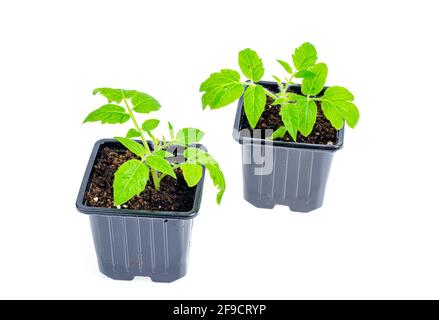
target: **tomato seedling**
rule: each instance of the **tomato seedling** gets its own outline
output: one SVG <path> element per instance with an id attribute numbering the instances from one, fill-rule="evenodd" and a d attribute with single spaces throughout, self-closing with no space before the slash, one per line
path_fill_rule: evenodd
<path id="1" fill-rule="evenodd" d="M 327 88 L 322 95 L 328 72 L 327 64 L 318 61 L 317 52 L 313 45 L 309 43 L 304 43 L 293 52 L 291 62 L 277 60 L 287 74 L 283 81 L 278 76 L 273 76 L 278 85 L 278 90 L 273 92 L 258 83 L 264 75 L 264 69 L 262 61 L 256 52 L 250 49 L 245 49 L 239 52 L 238 62 L 241 70 L 246 79 L 242 80 L 239 72 L 229 69 L 224 69 L 219 72 L 211 74 L 209 78 L 201 84 L 199 92 L 203 92 L 202 99 L 203 108 L 217 109 L 228 105 L 238 99 L 244 94 L 244 112 L 252 129 L 256 127 L 266 106 L 267 95 L 274 100 L 273 105 L 281 105 L 280 114 L 283 125 L 274 132 L 270 139 L 284 138 L 287 131 L 296 142 L 298 131 L 304 136 L 309 136 L 315 126 L 318 110 L 317 103 L 320 103 L 323 114 L 335 129 L 340 130 L 346 122 L 351 128 L 355 127 L 359 119 L 359 111 L 353 102 L 354 96 L 348 89 L 338 86 Z M 289 87 L 296 84 L 294 79 L 301 79 L 301 94 L 289 92 Z"/>
<path id="2" fill-rule="evenodd" d="M 94 89 L 93 94 L 100 94 L 107 99 L 108 103 L 102 106 L 88 115 L 83 122 L 100 122 L 104 124 L 123 124 L 131 120 L 134 127 L 129 129 L 124 137 L 114 137 L 118 141 L 137 157 L 122 164 L 115 173 L 113 186 L 114 206 L 120 206 L 145 190 L 147 182 L 152 179 L 155 190 L 160 190 L 160 182 L 167 176 L 177 179 L 175 171 L 180 168 L 188 187 L 194 187 L 201 181 L 204 166 L 207 170 L 214 184 L 219 190 L 216 203 L 220 204 L 226 185 L 224 176 L 217 161 L 207 152 L 197 148 L 195 144 L 203 138 L 204 134 L 201 130 L 194 128 L 184 128 L 175 133 L 172 125 L 168 121 L 169 139 L 163 137 L 159 139 L 153 132 L 160 124 L 159 119 L 147 119 L 140 125 L 134 114 L 147 114 L 158 110 L 162 107 L 159 102 L 149 94 L 133 90 L 105 88 Z M 168 161 L 176 155 L 170 152 L 176 145 L 184 148 L 184 161 Z M 141 143 L 137 142 L 134 138 L 140 138 Z M 150 143 L 146 139 L 145 134 L 149 137 Z"/>

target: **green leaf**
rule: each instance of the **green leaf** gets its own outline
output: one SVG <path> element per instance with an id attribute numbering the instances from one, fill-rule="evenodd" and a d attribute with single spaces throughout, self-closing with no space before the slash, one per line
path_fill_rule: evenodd
<path id="1" fill-rule="evenodd" d="M 307 100 L 307 96 L 306 98 L 305 96 L 293 93 L 287 93 L 287 97 L 289 101 L 294 101 Z"/>
<path id="2" fill-rule="evenodd" d="M 356 106 L 350 101 L 354 101 L 354 96 L 350 91 L 343 87 L 338 86 L 334 86 L 327 89 L 324 94 L 322 98 L 322 110 L 326 118 L 331 122 L 332 126 L 338 130 L 342 128 L 345 119 L 349 127 L 354 128 L 358 122 L 359 118 L 359 112 Z"/>
<path id="3" fill-rule="evenodd" d="M 293 58 L 294 66 L 295 66 L 297 70 L 302 70 L 308 68 L 312 66 L 316 63 L 317 59 L 317 52 L 314 46 L 307 42 L 303 44 L 299 47 L 300 48 L 295 49 L 295 53 L 293 54 Z"/>
<path id="4" fill-rule="evenodd" d="M 282 106 L 280 113 L 281 118 L 285 127 L 295 141 L 297 140 L 297 133 L 299 128 L 300 114 L 299 108 L 298 108 L 296 104 L 289 103 Z"/>
<path id="5" fill-rule="evenodd" d="M 354 128 L 357 124 L 359 120 L 360 115 L 359 114 L 358 107 L 357 109 L 356 105 L 351 102 L 344 102 L 342 103 L 336 103 L 336 106 L 340 111 L 345 119 L 349 127 Z"/>
<path id="6" fill-rule="evenodd" d="M 200 92 L 205 92 L 202 97 L 203 110 L 208 106 L 212 109 L 217 109 L 223 107 L 240 98 L 244 91 L 244 87 L 240 81 L 240 74 L 234 70 L 224 69 L 219 72 L 211 74 L 209 78 L 200 85 Z"/>
<path id="7" fill-rule="evenodd" d="M 278 77 L 274 75 L 271 76 L 276 80 L 276 81 L 278 84 L 279 85 L 283 84 L 282 83 L 281 79 Z"/>
<path id="8" fill-rule="evenodd" d="M 188 162 L 194 162 L 202 165 L 211 164 L 217 164 L 217 161 L 208 153 L 198 148 L 196 148 L 190 147 L 192 148 L 188 148 L 184 151 L 184 155 Z"/>
<path id="9" fill-rule="evenodd" d="M 115 137 L 115 139 L 123 145 L 130 151 L 139 157 L 142 158 L 145 156 L 145 149 L 142 145 L 135 141 L 134 140 L 122 137 Z"/>
<path id="10" fill-rule="evenodd" d="M 127 99 L 131 98 L 138 91 L 132 90 L 119 89 L 105 88 L 98 88 L 93 91 L 93 95 L 100 94 L 106 98 L 107 98 L 110 103 L 113 102 L 121 103 L 124 97 Z"/>
<path id="11" fill-rule="evenodd" d="M 270 140 L 281 139 L 286 135 L 287 131 L 287 129 L 283 126 L 281 126 L 275 131 L 273 133 L 268 139 Z"/>
<path id="12" fill-rule="evenodd" d="M 217 203 L 220 204 L 226 188 L 226 184 L 224 176 L 218 164 L 206 164 L 205 166 L 208 171 L 211 178 L 215 186 L 219 191 L 216 198 Z"/>
<path id="13" fill-rule="evenodd" d="M 201 179 L 202 177 L 202 166 L 196 163 L 183 163 L 181 166 L 185 180 L 187 183 L 189 187 L 193 187 L 197 185 Z"/>
<path id="14" fill-rule="evenodd" d="M 201 149 L 195 148 L 187 148 L 184 152 L 185 157 L 189 163 L 197 163 L 201 165 L 206 167 L 214 184 L 219 190 L 217 197 L 217 203 L 220 204 L 221 200 L 226 188 L 225 179 L 223 174 L 219 166 L 217 161 L 209 154 Z"/>
<path id="15" fill-rule="evenodd" d="M 200 141 L 204 136 L 204 132 L 198 129 L 194 128 L 185 128 L 178 131 L 176 136 L 175 143 L 181 145 L 190 145 Z"/>
<path id="16" fill-rule="evenodd" d="M 281 105 L 288 100 L 286 99 L 288 98 L 282 97 L 280 97 L 276 99 L 272 102 L 271 106 L 272 105 Z"/>
<path id="17" fill-rule="evenodd" d="M 148 113 L 154 111 L 158 111 L 161 107 L 160 103 L 154 98 L 148 94 L 140 92 L 138 92 L 131 98 L 131 102 L 133 105 L 133 110 L 139 113 Z"/>
<path id="18" fill-rule="evenodd" d="M 294 75 L 295 78 L 310 78 L 314 76 L 315 74 L 312 72 L 308 70 L 301 70 L 297 72 Z"/>
<path id="19" fill-rule="evenodd" d="M 328 101 L 322 101 L 321 106 L 323 112 L 326 118 L 330 121 L 332 126 L 338 130 L 342 128 L 344 124 L 344 119 L 341 113 L 337 111 L 336 107 L 335 106 L 332 102 Z"/>
<path id="20" fill-rule="evenodd" d="M 122 205 L 133 197 L 140 194 L 143 190 L 144 192 L 149 176 L 149 170 L 145 163 L 135 159 L 126 162 L 119 167 L 115 174 L 114 179 L 113 185 L 114 201 L 114 205 L 117 206 Z"/>
<path id="21" fill-rule="evenodd" d="M 251 128 L 255 128 L 265 108 L 266 101 L 266 97 L 263 86 L 257 85 L 255 86 L 249 86 L 246 90 L 244 96 L 244 110 L 248 120 Z"/>
<path id="22" fill-rule="evenodd" d="M 322 110 L 326 118 L 331 122 L 332 126 L 338 130 L 342 128 L 345 119 L 349 127 L 354 128 L 358 122 L 359 118 L 359 112 L 356 106 L 351 102 L 340 100 L 330 101 L 332 100 L 322 100 Z"/>
<path id="23" fill-rule="evenodd" d="M 156 119 L 151 119 L 144 121 L 142 125 L 142 129 L 145 131 L 151 131 L 157 128 L 160 122 L 160 120 Z"/>
<path id="24" fill-rule="evenodd" d="M 293 72 L 292 67 L 286 62 L 282 60 L 279 60 L 278 58 L 277 62 L 284 68 L 287 73 L 292 74 Z"/>
<path id="25" fill-rule="evenodd" d="M 92 112 L 88 115 L 84 121 L 84 123 L 88 122 L 92 122 L 101 121 L 102 124 L 115 124 L 119 123 L 121 124 L 127 122 L 131 117 L 126 113 L 124 108 L 120 106 L 112 104 L 107 104 Z"/>
<path id="26" fill-rule="evenodd" d="M 309 70 L 314 73 L 313 77 L 303 79 L 302 84 L 301 90 L 304 95 L 313 96 L 318 95 L 323 89 L 325 84 L 328 71 L 326 64 L 322 63 L 318 63 Z"/>
<path id="27" fill-rule="evenodd" d="M 334 100 L 353 101 L 354 99 L 354 95 L 347 89 L 343 87 L 338 86 L 334 86 L 329 88 L 325 91 L 323 98 L 329 100 L 336 101 Z"/>
<path id="28" fill-rule="evenodd" d="M 174 129 L 171 123 L 169 122 L 168 121 L 168 126 L 171 140 L 175 140 Z"/>
<path id="29" fill-rule="evenodd" d="M 174 154 L 169 152 L 165 150 L 157 150 L 152 153 L 154 154 L 164 158 L 172 157 L 176 157 L 175 156 Z"/>
<path id="30" fill-rule="evenodd" d="M 254 82 L 260 81 L 264 74 L 264 69 L 262 61 L 259 57 L 256 52 L 248 48 L 239 52 L 239 65 L 243 73 L 246 77 Z"/>
<path id="31" fill-rule="evenodd" d="M 152 154 L 146 158 L 146 163 L 152 168 L 161 172 L 169 175 L 176 179 L 176 175 L 171 165 L 167 160 L 160 156 L 155 154 Z"/>
<path id="32" fill-rule="evenodd" d="M 301 100 L 296 103 L 296 105 L 299 110 L 299 130 L 305 137 L 309 135 L 312 131 L 314 127 L 316 121 L 317 113 L 317 107 L 316 103 L 312 100 Z"/>
<path id="33" fill-rule="evenodd" d="M 140 132 L 139 132 L 135 129 L 129 129 L 129 130 L 126 135 L 126 138 L 130 139 L 131 138 L 139 137 L 141 136 Z"/>

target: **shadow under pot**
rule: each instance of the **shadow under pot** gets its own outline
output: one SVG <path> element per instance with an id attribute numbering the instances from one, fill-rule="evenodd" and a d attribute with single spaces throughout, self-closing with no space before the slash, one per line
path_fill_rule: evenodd
<path id="1" fill-rule="evenodd" d="M 334 153 L 343 146 L 344 132 L 344 127 L 338 131 L 334 129 L 323 115 L 319 106 L 319 113 L 316 125 L 312 133 L 307 138 L 298 134 L 298 141 L 294 142 L 288 134 L 283 140 L 276 140 L 272 141 L 264 138 L 271 136 L 273 130 L 264 130 L 265 128 L 276 129 L 281 125 L 280 116 L 276 110 L 279 106 L 270 106 L 271 98 L 267 97 L 267 104 L 261 119 L 255 129 L 262 130 L 251 130 L 244 112 L 244 100 L 242 95 L 239 101 L 235 121 L 233 135 L 234 139 L 242 145 L 242 157 L 244 198 L 255 207 L 271 209 L 276 205 L 284 205 L 289 207 L 291 211 L 302 212 L 309 212 L 322 207 L 327 182 Z M 260 82 L 258 83 L 274 92 L 277 92 L 277 82 Z M 291 86 L 288 91 L 300 94 L 300 86 Z M 318 132 L 324 128 L 329 128 L 330 133 L 326 132 Z M 273 123 L 277 123 L 277 127 L 272 127 Z"/>
<path id="2" fill-rule="evenodd" d="M 186 205 L 190 207 L 188 210 L 174 211 L 146 210 L 133 210 L 124 205 L 120 208 L 109 207 L 97 207 L 95 203 L 90 203 L 98 198 L 90 199 L 90 194 L 94 192 L 93 181 L 101 181 L 94 176 L 101 174 L 99 163 L 109 159 L 102 159 L 104 152 L 126 153 L 127 149 L 114 139 L 104 139 L 97 142 L 94 147 L 81 185 L 76 204 L 78 210 L 82 213 L 89 215 L 99 268 L 104 275 L 116 280 L 132 280 L 137 276 L 150 277 L 153 282 L 171 282 L 186 276 L 191 233 L 194 217 L 198 214 L 202 196 L 204 177 L 196 187 L 190 189 L 190 199 L 186 199 Z M 175 184 L 185 183 L 180 176 Z M 136 197 L 126 203 L 136 202 Z M 112 171 L 109 175 L 113 175 Z"/>

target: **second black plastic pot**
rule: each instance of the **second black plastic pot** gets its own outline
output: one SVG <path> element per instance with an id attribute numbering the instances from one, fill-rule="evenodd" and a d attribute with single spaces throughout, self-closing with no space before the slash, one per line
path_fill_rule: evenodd
<path id="1" fill-rule="evenodd" d="M 304 212 L 309 212 L 321 207 L 323 203 L 326 186 L 334 153 L 343 146 L 344 128 L 338 131 L 337 141 L 336 145 L 321 145 L 279 141 L 271 141 L 256 137 L 247 130 L 243 130 L 243 124 L 245 117 L 243 106 L 243 96 L 239 101 L 235 120 L 233 136 L 242 146 L 242 155 L 244 198 L 250 203 L 259 208 L 272 208 L 276 205 L 287 205 L 291 211 Z M 278 85 L 274 82 L 259 82 L 263 86 L 275 91 Z M 300 86 L 295 86 L 292 90 L 300 94 Z"/>
<path id="2" fill-rule="evenodd" d="M 104 147 L 119 148 L 124 151 L 123 146 L 113 139 L 98 140 L 94 147 L 81 185 L 76 204 L 78 210 L 90 216 L 91 227 L 100 271 L 105 275 L 115 280 L 131 280 L 138 276 L 150 277 L 153 282 L 171 282 L 183 277 L 186 273 L 193 220 L 199 211 L 203 190 L 204 176 L 197 186 L 193 208 L 188 212 L 165 212 L 132 210 L 111 208 L 98 208 L 88 206 L 85 198 L 85 194 L 89 188 L 94 163 Z"/>

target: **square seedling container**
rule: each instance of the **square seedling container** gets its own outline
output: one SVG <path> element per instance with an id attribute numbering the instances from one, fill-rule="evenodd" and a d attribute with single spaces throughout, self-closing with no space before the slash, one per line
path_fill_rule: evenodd
<path id="1" fill-rule="evenodd" d="M 321 207 L 323 203 L 326 186 L 334 153 L 343 147 L 344 127 L 337 132 L 337 143 L 330 145 L 313 144 L 279 141 L 271 141 L 251 136 L 248 130 L 243 130 L 243 123 L 245 119 L 244 108 L 244 100 L 242 95 L 239 101 L 235 120 L 233 136 L 242 146 L 242 157 L 244 198 L 250 203 L 259 208 L 273 209 L 275 205 L 284 205 L 289 207 L 291 211 L 304 212 L 309 212 Z M 263 86 L 275 91 L 277 87 L 277 82 L 258 82 Z M 295 86 L 291 89 L 296 93 L 300 94 L 300 86 Z"/>
<path id="2" fill-rule="evenodd" d="M 82 213 L 89 215 L 99 268 L 104 275 L 117 280 L 131 280 L 137 276 L 150 277 L 153 282 L 172 282 L 186 275 L 193 220 L 199 212 L 203 189 L 204 176 L 196 187 L 195 196 L 192 209 L 188 212 L 173 212 L 151 211 L 91 207 L 87 203 L 85 195 L 90 186 L 94 163 L 105 146 L 123 150 L 126 149 L 114 139 L 102 139 L 95 144 L 87 166 L 76 202 L 77 209 Z"/>

